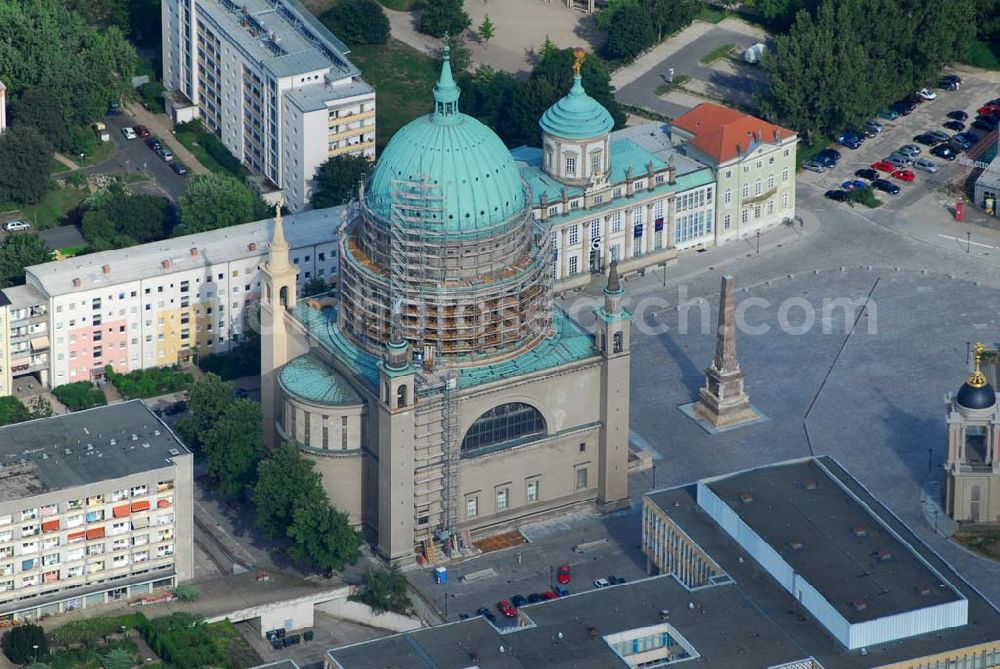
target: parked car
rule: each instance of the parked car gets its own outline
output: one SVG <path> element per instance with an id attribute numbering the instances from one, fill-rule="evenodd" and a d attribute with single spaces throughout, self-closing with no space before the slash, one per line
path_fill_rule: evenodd
<path id="1" fill-rule="evenodd" d="M 912 157 L 918 156 L 921 152 L 920 147 L 914 144 L 909 144 L 901 146 L 896 153 Z"/>
<path id="2" fill-rule="evenodd" d="M 31 228 L 31 224 L 24 220 L 11 220 L 4 225 L 4 229 L 9 232 L 13 232 L 27 230 Z"/>
<path id="3" fill-rule="evenodd" d="M 910 103 L 915 106 L 921 104 L 927 100 L 919 94 L 920 93 L 915 92 L 906 97 L 905 101 Z"/>
<path id="4" fill-rule="evenodd" d="M 461 620 L 465 620 L 470 619 L 470 614 L 466 613 L 460 613 L 459 615 L 459 619 Z"/>
<path id="5" fill-rule="evenodd" d="M 872 164 L 871 167 L 876 170 L 880 172 L 891 172 L 895 170 L 896 166 L 884 160 Z"/>
<path id="6" fill-rule="evenodd" d="M 957 83 L 962 83 L 962 79 L 959 75 L 953 74 L 948 74 L 940 76 L 941 81 L 949 81 Z"/>
<path id="7" fill-rule="evenodd" d="M 972 124 L 972 127 L 986 132 L 990 132 L 996 129 L 1000 123 L 1000 119 L 994 117 L 978 116 Z"/>
<path id="8" fill-rule="evenodd" d="M 826 148 L 815 155 L 814 159 L 828 167 L 834 166 L 841 159 L 842 155 L 839 151 L 831 148 Z"/>
<path id="9" fill-rule="evenodd" d="M 561 586 L 556 586 L 553 591 L 560 597 L 565 597 L 570 595 L 569 589 Z"/>
<path id="10" fill-rule="evenodd" d="M 593 583 L 595 588 L 599 589 L 610 586 L 610 582 L 606 579 L 602 578 L 597 578 Z"/>
<path id="11" fill-rule="evenodd" d="M 838 144 L 854 150 L 858 149 L 862 145 L 864 138 L 859 136 L 854 133 L 849 131 L 846 131 L 837 136 L 836 140 Z"/>
<path id="12" fill-rule="evenodd" d="M 981 116 L 994 116 L 1000 113 L 1000 106 L 992 101 L 987 103 L 981 107 L 977 110 L 977 114 Z"/>
<path id="13" fill-rule="evenodd" d="M 162 147 L 155 151 L 156 155 L 166 162 L 170 162 L 174 159 L 174 155 L 169 149 Z"/>
<path id="14" fill-rule="evenodd" d="M 864 123 L 866 130 L 871 130 L 876 133 L 880 133 L 884 131 L 884 126 L 880 123 L 874 119 L 870 119 Z"/>
<path id="15" fill-rule="evenodd" d="M 856 169 L 855 176 L 869 180 L 873 180 L 880 177 L 879 173 L 876 169 L 868 168 Z"/>
<path id="16" fill-rule="evenodd" d="M 937 98 L 937 94 L 933 92 L 926 88 L 922 88 L 922 89 L 916 93 L 919 97 L 926 101 L 934 100 Z"/>
<path id="17" fill-rule="evenodd" d="M 490 610 L 485 607 L 480 607 L 476 612 L 477 615 L 485 618 L 491 622 L 496 624 L 496 618 L 494 614 Z"/>
<path id="18" fill-rule="evenodd" d="M 233 393 L 236 398 L 242 399 L 246 399 L 249 397 L 249 393 L 246 389 L 237 387 L 235 388 Z"/>
<path id="19" fill-rule="evenodd" d="M 151 137 L 147 139 L 146 138 L 145 143 L 152 151 L 156 152 L 161 148 L 161 144 L 159 140 L 155 138 Z"/>
<path id="20" fill-rule="evenodd" d="M 948 133 L 938 130 L 932 130 L 925 133 L 934 138 L 939 142 L 946 141 L 949 137 Z"/>
<path id="21" fill-rule="evenodd" d="M 913 138 L 915 142 L 926 145 L 931 146 L 942 141 L 929 133 L 923 133 L 918 135 Z"/>
<path id="22" fill-rule="evenodd" d="M 519 608 L 527 604 L 528 604 L 528 600 L 522 595 L 518 594 L 511 597 L 510 602 L 515 608 Z"/>
<path id="23" fill-rule="evenodd" d="M 912 183 L 915 179 L 915 174 L 911 170 L 905 169 L 895 171 L 891 175 L 892 177 L 897 179 L 908 183 Z"/>
<path id="24" fill-rule="evenodd" d="M 900 190 L 899 186 L 893 183 L 883 179 L 879 179 L 872 182 L 872 188 L 894 195 L 899 194 Z"/>
<path id="25" fill-rule="evenodd" d="M 957 152 L 969 149 L 974 143 L 970 141 L 962 134 L 956 134 L 947 141 L 951 144 L 953 149 Z"/>
<path id="26" fill-rule="evenodd" d="M 915 109 L 918 103 L 918 101 L 908 98 L 896 102 L 890 107 L 904 116 L 911 114 Z"/>
<path id="27" fill-rule="evenodd" d="M 956 110 L 948 113 L 947 117 L 961 122 L 965 122 L 969 116 L 967 112 L 960 110 Z"/>
<path id="28" fill-rule="evenodd" d="M 943 90 L 952 91 L 959 90 L 961 84 L 958 82 L 943 79 L 938 82 L 938 87 Z"/>
<path id="29" fill-rule="evenodd" d="M 943 127 L 953 131 L 960 132 L 965 130 L 965 124 L 959 121 L 955 120 L 951 120 L 943 124 Z"/>
<path id="30" fill-rule="evenodd" d="M 558 598 L 558 594 L 552 590 L 540 593 L 541 600 L 552 600 Z"/>
<path id="31" fill-rule="evenodd" d="M 802 168 L 806 170 L 821 173 L 826 171 L 826 167 L 818 162 L 816 161 L 808 161 L 802 164 Z"/>
<path id="32" fill-rule="evenodd" d="M 900 114 L 895 110 L 890 107 L 889 109 L 881 110 L 877 112 L 877 117 L 887 120 L 896 120 Z"/>
<path id="33" fill-rule="evenodd" d="M 516 610 L 509 600 L 504 599 L 498 602 L 496 606 L 497 608 L 505 617 L 512 618 L 516 616 Z"/>
<path id="34" fill-rule="evenodd" d="M 182 176 L 188 174 L 188 169 L 182 163 L 175 161 L 171 161 L 171 169 L 177 174 Z"/>
<path id="35" fill-rule="evenodd" d="M 122 134 L 126 140 L 133 140 L 137 138 L 137 134 L 133 128 L 126 126 L 121 129 Z"/>
<path id="36" fill-rule="evenodd" d="M 929 152 L 935 156 L 950 161 L 954 161 L 958 155 L 946 144 L 941 144 L 934 147 Z"/>
<path id="37" fill-rule="evenodd" d="M 912 158 L 897 154 L 892 154 L 884 160 L 894 166 L 894 170 L 899 168 L 903 168 L 912 165 Z"/>
<path id="38" fill-rule="evenodd" d="M 116 115 L 121 113 L 121 106 L 120 102 L 114 101 L 109 104 L 107 112 L 108 115 Z"/>
<path id="39" fill-rule="evenodd" d="M 925 158 L 922 158 L 914 161 L 914 166 L 917 168 L 930 173 L 935 173 L 938 169 L 935 163 L 930 160 Z"/>
<path id="40" fill-rule="evenodd" d="M 135 125 L 134 129 L 138 137 L 143 139 L 148 138 L 152 135 L 151 134 L 147 127 L 143 125 Z"/>
<path id="41" fill-rule="evenodd" d="M 532 593 L 527 598 L 529 603 L 536 603 L 542 601 L 542 596 L 538 593 Z"/>
<path id="42" fill-rule="evenodd" d="M 622 584 L 626 583 L 626 579 L 620 576 L 611 575 L 607 578 L 611 583 L 615 585 Z"/>
<path id="43" fill-rule="evenodd" d="M 868 185 L 867 182 L 859 180 L 848 180 L 842 183 L 842 188 L 847 191 L 865 188 Z"/>
<path id="44" fill-rule="evenodd" d="M 839 190 L 827 190 L 824 195 L 828 199 L 832 200 L 836 202 L 845 202 L 848 198 L 848 194 L 846 191 L 837 189 Z"/>
<path id="45" fill-rule="evenodd" d="M 557 580 L 559 584 L 569 584 L 571 580 L 571 567 L 568 565 L 560 565 L 557 570 Z"/>
<path id="46" fill-rule="evenodd" d="M 975 144 L 980 140 L 980 136 L 973 132 L 969 131 L 963 132 L 958 134 L 965 139 L 973 145 Z"/>

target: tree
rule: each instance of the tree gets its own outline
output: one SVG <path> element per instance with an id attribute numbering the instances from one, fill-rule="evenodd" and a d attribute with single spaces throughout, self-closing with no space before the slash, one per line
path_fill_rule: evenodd
<path id="1" fill-rule="evenodd" d="M 537 61 L 543 61 L 552 56 L 559 51 L 558 47 L 553 43 L 548 35 L 546 35 L 545 39 L 539 48 L 537 54 Z"/>
<path id="2" fill-rule="evenodd" d="M 392 611 L 405 614 L 411 610 L 413 605 L 408 595 L 407 582 L 397 564 L 393 564 L 388 567 L 368 568 L 363 577 L 364 588 L 361 593 L 352 598 L 369 605 L 376 614 Z"/>
<path id="3" fill-rule="evenodd" d="M 207 461 L 207 471 L 214 481 L 219 492 L 225 495 L 234 494 L 253 484 L 255 470 L 263 449 L 263 419 L 261 405 L 249 399 L 236 399 L 227 405 L 213 426 L 200 437 L 201 445 Z"/>
<path id="4" fill-rule="evenodd" d="M 369 174 L 372 168 L 372 162 L 364 156 L 350 155 L 338 155 L 330 158 L 317 169 L 314 179 L 314 186 L 311 198 L 312 205 L 316 208 L 323 208 L 336 206 L 344 204 L 357 196 L 358 183 Z"/>
<path id="5" fill-rule="evenodd" d="M 32 419 L 52 417 L 53 413 L 53 410 L 51 405 L 44 395 L 36 395 L 28 402 L 28 409 L 30 414 L 29 418 Z"/>
<path id="6" fill-rule="evenodd" d="M 323 570 L 341 570 L 346 563 L 353 564 L 360 555 L 362 540 L 361 534 L 350 526 L 348 515 L 331 507 L 326 503 L 321 503 L 308 499 L 300 499 L 293 512 L 293 521 L 288 530 L 288 535 L 294 542 L 288 553 L 296 560 L 310 563 Z"/>
<path id="7" fill-rule="evenodd" d="M 2 396 L 0 399 L 0 426 L 18 423 L 31 419 L 29 409 L 17 398 L 13 396 Z"/>
<path id="8" fill-rule="evenodd" d="M 323 279 L 319 277 L 311 277 L 304 285 L 302 291 L 302 296 L 316 296 L 322 294 L 326 294 L 330 288 L 329 284 Z"/>
<path id="9" fill-rule="evenodd" d="M 188 183 L 180 199 L 180 215 L 181 223 L 180 234 L 189 234 L 236 225 L 266 218 L 273 212 L 260 197 L 246 185 L 232 175 L 217 173 L 209 173 L 194 177 Z"/>
<path id="10" fill-rule="evenodd" d="M 428 0 L 420 20 L 419 31 L 432 36 L 440 38 L 446 34 L 459 35 L 470 26 L 471 20 L 464 10 L 464 0 Z"/>
<path id="11" fill-rule="evenodd" d="M 100 656 L 100 661 L 103 669 L 131 669 L 135 663 L 135 658 L 126 650 L 122 648 L 118 648 L 112 650 L 105 654 Z"/>
<path id="12" fill-rule="evenodd" d="M 698 0 L 648 0 L 647 5 L 649 14 L 657 32 L 656 42 L 662 41 L 666 35 L 672 34 L 689 25 L 697 14 L 700 8 Z"/>
<path id="13" fill-rule="evenodd" d="M 0 638 L 0 646 L 11 661 L 17 664 L 22 664 L 35 661 L 48 655 L 48 640 L 41 625 L 29 624 L 13 628 L 3 634 Z"/>
<path id="14" fill-rule="evenodd" d="M 15 202 L 23 204 L 33 204 L 38 202 L 51 187 L 50 172 L 53 150 L 52 146 L 35 127 L 28 126 L 11 126 L 0 137 L 0 202 Z"/>
<path id="15" fill-rule="evenodd" d="M 604 46 L 604 52 L 611 58 L 631 59 L 643 52 L 656 41 L 656 33 L 647 10 L 637 5 L 631 4 L 624 4 L 613 10 L 606 9 L 601 12 L 613 11 L 612 20 L 607 30 L 607 41 Z"/>
<path id="16" fill-rule="evenodd" d="M 390 36 L 390 23 L 381 5 L 375 0 L 343 0 L 329 11 L 324 20 L 336 33 L 350 43 L 355 44 L 385 44 Z"/>
<path id="17" fill-rule="evenodd" d="M 115 182 L 107 190 L 88 200 L 88 211 L 83 215 L 82 234 L 96 251 L 127 247 L 164 238 L 172 212 L 170 201 L 163 197 L 141 194 L 130 194 L 120 182 Z"/>
<path id="18" fill-rule="evenodd" d="M 485 47 L 488 42 L 495 36 L 495 27 L 487 13 L 484 18 L 479 27 L 477 32 Z"/>
<path id="19" fill-rule="evenodd" d="M 463 36 L 459 35 L 450 35 L 443 41 L 449 48 L 449 59 L 451 67 L 454 73 L 459 73 L 468 69 L 471 64 L 471 51 Z M 438 60 L 443 60 L 443 48 L 441 54 Z"/>
<path id="20" fill-rule="evenodd" d="M 285 535 L 293 520 L 293 511 L 301 498 L 310 499 L 326 505 L 327 500 L 321 484 L 321 477 L 314 469 L 314 463 L 303 458 L 296 441 L 283 443 L 260 462 L 254 494 L 256 509 L 255 526 L 266 536 L 273 539 Z"/>
<path id="21" fill-rule="evenodd" d="M 73 143 L 72 127 L 68 124 L 62 99 L 50 90 L 39 88 L 32 88 L 27 90 L 11 102 L 9 111 L 12 125 L 32 126 L 41 134 L 58 150 L 72 149 Z"/>
<path id="22" fill-rule="evenodd" d="M 51 261 L 51 254 L 39 234 L 23 232 L 7 236 L 0 244 L 0 288 L 24 284 L 25 267 Z"/>
<path id="23" fill-rule="evenodd" d="M 199 379 L 187 390 L 186 399 L 188 409 L 191 415 L 178 421 L 178 430 L 185 439 L 188 446 L 199 447 L 204 436 L 220 418 L 227 407 L 235 401 L 233 384 L 225 381 L 215 374 L 208 373 Z"/>

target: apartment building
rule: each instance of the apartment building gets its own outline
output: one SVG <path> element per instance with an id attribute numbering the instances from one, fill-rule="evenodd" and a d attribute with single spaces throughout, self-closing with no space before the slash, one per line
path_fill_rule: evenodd
<path id="1" fill-rule="evenodd" d="M 291 211 L 301 210 L 308 202 L 316 169 L 331 156 L 349 154 L 375 157 L 375 93 L 346 56 L 350 50 L 295 0 L 165 0 L 162 5 L 163 81 L 170 92 L 167 97 L 175 122 L 198 117 L 242 163 L 280 192 Z"/>
<path id="2" fill-rule="evenodd" d="M 174 435 L 141 401 L 132 401 L 0 428 L 0 620 L 28 620 L 169 588 L 193 576 L 192 455 Z"/>
<path id="3" fill-rule="evenodd" d="M 0 291 L 7 304 L 0 307 L 0 392 L 10 395 L 19 378 L 29 375 L 52 387 L 76 381 L 92 381 L 103 376 L 106 364 L 121 373 L 142 368 L 189 363 L 197 355 L 226 352 L 257 327 L 256 309 L 260 292 L 259 262 L 266 251 L 273 228 L 273 218 L 237 226 L 33 266 L 26 270 L 26 285 Z M 299 266 L 298 287 L 315 277 L 329 282 L 337 275 L 337 228 L 341 223 L 342 208 L 307 211 L 284 218 L 284 226 L 294 262 Z"/>
<path id="4" fill-rule="evenodd" d="M 797 133 L 744 113 L 712 103 L 703 103 L 674 120 L 671 125 L 671 133 L 687 156 L 712 167 L 716 175 L 718 199 L 715 209 L 716 244 L 739 239 L 774 226 L 795 216 L 795 164 Z"/>

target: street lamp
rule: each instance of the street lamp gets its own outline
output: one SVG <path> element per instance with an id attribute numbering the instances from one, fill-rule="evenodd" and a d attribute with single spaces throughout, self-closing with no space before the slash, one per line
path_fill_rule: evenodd
<path id="1" fill-rule="evenodd" d="M 756 232 L 756 255 L 760 256 L 759 255 L 760 245 L 760 237 L 761 233 L 759 229 Z"/>
<path id="2" fill-rule="evenodd" d="M 549 569 L 550 575 L 550 591 L 554 589 L 554 579 L 553 581 L 554 575 L 554 566 L 552 565 L 551 564 Z"/>
<path id="3" fill-rule="evenodd" d="M 37 663 L 37 652 L 39 647 L 37 643 L 32 645 L 33 651 L 33 659 L 32 663 L 34 664 Z"/>
<path id="4" fill-rule="evenodd" d="M 971 231 L 967 231 L 966 233 L 967 237 L 967 253 L 968 255 L 971 251 Z"/>

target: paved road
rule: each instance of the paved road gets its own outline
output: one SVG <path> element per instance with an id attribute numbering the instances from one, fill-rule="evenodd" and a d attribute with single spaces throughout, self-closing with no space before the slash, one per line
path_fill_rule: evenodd
<path id="1" fill-rule="evenodd" d="M 651 110 L 675 119 L 690 108 L 661 99 L 656 94 L 656 90 L 664 81 L 664 75 L 670 67 L 674 68 L 675 76 L 685 74 L 718 88 L 731 88 L 750 94 L 758 84 L 754 79 L 716 71 L 700 63 L 700 59 L 715 49 L 726 44 L 735 44 L 745 49 L 756 41 L 754 37 L 745 33 L 715 26 L 695 41 L 688 44 L 669 56 L 633 81 L 619 89 L 614 96 L 619 102 Z"/>
<path id="2" fill-rule="evenodd" d="M 88 172 L 97 173 L 114 171 L 127 172 L 142 172 L 153 179 L 154 184 L 139 185 L 139 190 L 151 187 L 157 192 L 176 202 L 184 190 L 188 176 L 180 176 L 173 172 L 169 165 L 163 161 L 139 139 L 125 140 L 121 132 L 122 127 L 135 125 L 136 121 L 127 113 L 116 114 L 104 118 L 110 129 L 111 141 L 115 143 L 117 150 L 109 160 L 99 165 L 87 169 Z"/>

